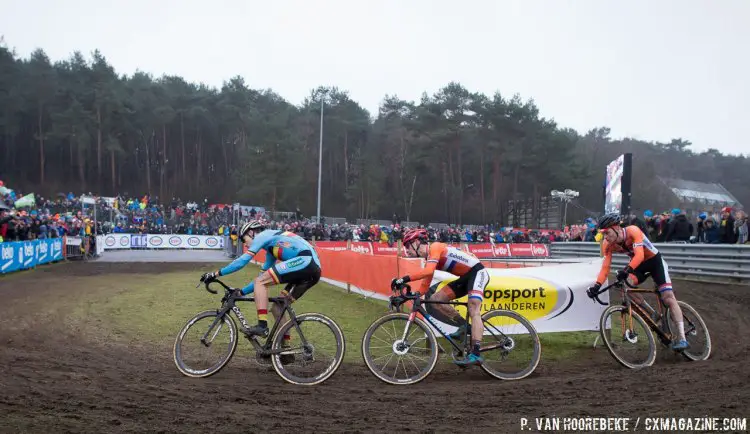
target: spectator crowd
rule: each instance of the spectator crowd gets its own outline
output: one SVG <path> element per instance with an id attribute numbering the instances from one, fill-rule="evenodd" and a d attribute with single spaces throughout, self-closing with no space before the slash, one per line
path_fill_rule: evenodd
<path id="1" fill-rule="evenodd" d="M 395 244 L 401 237 L 405 229 L 396 219 L 389 225 L 336 223 L 330 224 L 305 218 L 298 210 L 287 218 L 270 219 L 261 207 L 242 207 L 240 211 L 226 204 L 209 204 L 207 197 L 201 202 L 184 202 L 179 197 L 163 203 L 157 196 L 130 197 L 127 193 L 113 198 L 98 198 L 61 193 L 54 199 L 25 195 L 7 188 L 0 180 L 0 241 L 20 241 L 78 235 L 125 233 L 213 235 L 237 237 L 237 222 L 256 218 L 264 220 L 270 228 L 293 232 L 307 239 L 339 241 L 368 241 Z M 718 214 L 701 213 L 695 221 L 690 221 L 683 211 L 677 209 L 657 215 L 649 210 L 645 211 L 642 218 L 635 215 L 626 216 L 622 223 L 638 225 L 653 242 L 689 242 L 713 244 L 748 244 L 748 226 L 747 215 L 744 211 L 725 208 Z M 572 225 L 561 230 L 552 230 L 502 227 L 497 225 L 475 226 L 440 225 L 440 227 L 425 226 L 432 241 L 449 242 L 520 243 L 545 243 L 565 241 L 595 241 L 597 233 L 595 219 L 590 218 L 579 225 Z"/>

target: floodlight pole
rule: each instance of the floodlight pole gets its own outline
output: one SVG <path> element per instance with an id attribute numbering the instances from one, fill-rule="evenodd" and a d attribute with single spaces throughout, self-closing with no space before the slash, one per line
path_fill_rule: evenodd
<path id="1" fill-rule="evenodd" d="M 323 133 L 323 119 L 324 101 L 322 93 L 321 96 L 321 102 L 320 125 L 319 148 L 319 162 L 318 185 L 317 208 L 317 223 L 320 224 L 321 220 L 321 188 L 322 166 L 322 155 Z"/>

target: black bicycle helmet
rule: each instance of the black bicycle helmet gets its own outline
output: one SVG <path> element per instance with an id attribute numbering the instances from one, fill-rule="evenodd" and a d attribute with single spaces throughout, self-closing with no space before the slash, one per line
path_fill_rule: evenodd
<path id="1" fill-rule="evenodd" d="M 260 221 L 256 220 L 250 220 L 242 225 L 239 234 L 239 238 L 241 238 L 245 235 L 250 231 L 262 230 L 266 228 Z"/>
<path id="2" fill-rule="evenodd" d="M 601 230 L 602 229 L 606 229 L 613 226 L 621 224 L 621 216 L 616 213 L 610 213 L 604 215 L 600 217 L 597 224 L 597 228 Z"/>

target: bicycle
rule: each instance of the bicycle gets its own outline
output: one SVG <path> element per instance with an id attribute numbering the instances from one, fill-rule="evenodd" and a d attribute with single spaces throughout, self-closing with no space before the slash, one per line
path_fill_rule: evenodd
<path id="1" fill-rule="evenodd" d="M 466 332 L 461 342 L 455 340 L 439 327 L 423 306 L 427 304 L 444 304 L 467 307 L 466 320 L 468 324 L 468 303 L 455 301 L 434 301 L 427 299 L 422 300 L 419 293 L 412 293 L 409 285 L 392 288 L 400 293 L 389 298 L 389 310 L 394 311 L 374 321 L 363 336 L 362 345 L 363 358 L 369 370 L 378 378 L 387 383 L 396 385 L 415 384 L 427 377 L 434 369 L 438 359 L 438 351 L 445 352 L 439 345 L 433 327 L 451 346 L 451 355 L 454 360 L 462 358 L 471 351 L 470 332 Z M 483 314 L 484 334 L 487 342 L 483 343 L 480 350 L 485 360 L 480 366 L 487 373 L 493 377 L 503 380 L 517 380 L 527 377 L 537 368 L 541 354 L 541 347 L 538 335 L 533 325 L 525 318 L 516 312 L 504 310 L 494 310 Z M 514 371 L 490 367 L 496 361 L 502 363 L 509 360 L 509 356 L 516 354 L 523 356 L 529 361 L 520 363 L 522 369 Z M 398 358 L 392 376 L 384 371 L 395 355 Z M 527 335 L 509 332 L 509 328 L 519 324 L 527 330 Z M 401 304 L 412 301 L 411 313 L 401 313 Z M 373 357 L 372 350 L 385 347 L 386 355 Z M 387 332 L 389 328 L 394 332 L 385 339 L 375 335 L 382 330 Z M 407 359 L 411 364 L 408 368 L 416 367 L 417 373 L 411 376 L 407 370 L 407 362 L 401 359 Z M 496 324 L 503 318 L 511 320 L 511 324 L 503 325 Z M 382 368 L 378 367 L 376 361 L 387 358 Z M 401 367 L 406 375 L 405 379 L 397 377 Z M 496 360 L 487 353 L 498 349 Z M 421 370 L 415 361 L 426 362 Z M 380 346 L 375 341 L 385 344 Z"/>
<path id="2" fill-rule="evenodd" d="M 657 351 L 653 334 L 654 332 L 664 346 L 669 347 L 674 337 L 672 331 L 676 326 L 672 322 L 670 311 L 658 295 L 658 289 L 644 289 L 631 285 L 628 281 L 619 280 L 597 291 L 593 298 L 602 305 L 609 305 L 600 300 L 598 296 L 611 288 L 619 289 L 622 293 L 622 305 L 610 305 L 602 314 L 600 318 L 600 334 L 609 352 L 621 365 L 633 369 L 639 369 L 651 366 L 656 359 Z M 711 351 L 711 342 L 709 333 L 704 321 L 694 308 L 686 303 L 677 301 L 682 311 L 686 338 L 690 344 L 689 348 L 681 352 L 685 358 L 691 361 L 707 360 Z M 622 338 L 622 343 L 636 345 L 642 342 L 641 336 L 645 337 L 648 348 L 648 353 L 634 362 L 627 361 L 620 353 L 620 345 L 613 340 L 612 336 L 617 334 L 608 329 L 608 325 L 614 327 L 619 323 L 610 317 L 620 312 L 620 334 Z M 656 293 L 658 301 L 658 311 L 654 313 L 655 319 L 643 307 L 632 299 L 629 293 Z M 703 345 L 694 346 L 693 342 L 700 334 L 698 328 L 702 328 L 705 341 Z M 634 330 L 635 324 L 641 327 L 641 332 Z M 692 349 L 700 346 L 700 352 Z"/>
<path id="3" fill-rule="evenodd" d="M 254 347 L 256 354 L 256 361 L 261 365 L 267 366 L 270 362 L 277 374 L 287 382 L 298 385 L 313 385 L 321 383 L 331 377 L 339 368 L 345 353 L 345 341 L 342 331 L 335 321 L 319 313 L 307 313 L 296 315 L 288 297 L 269 297 L 269 301 L 281 307 L 281 319 L 287 312 L 290 319 L 282 325 L 281 320 L 275 322 L 263 343 L 258 336 L 248 334 L 250 328 L 236 302 L 255 302 L 254 297 L 234 295 L 236 290 L 217 279 L 212 282 L 205 282 L 205 289 L 212 294 L 218 294 L 216 290 L 210 288 L 210 283 L 217 283 L 223 287 L 225 291 L 220 309 L 200 312 L 187 322 L 176 338 L 173 351 L 174 360 L 180 372 L 189 377 L 199 378 L 208 377 L 217 373 L 229 362 L 237 348 L 238 338 L 237 324 L 232 314 L 239 320 L 242 332 Z M 193 367 L 185 361 L 184 340 L 187 333 L 197 322 L 204 319 L 214 320 L 200 339 L 201 346 L 208 349 L 214 344 L 218 334 L 225 325 L 229 332 L 228 339 L 218 341 L 219 346 L 226 345 L 226 351 L 218 361 L 202 369 Z M 321 372 L 311 373 L 316 364 L 325 354 L 318 345 L 312 343 L 311 338 L 317 342 L 329 332 L 333 334 L 335 341 L 334 355 L 331 361 L 323 364 Z M 302 332 L 302 325 L 323 325 L 322 330 Z M 303 369 L 301 373 L 292 373 L 290 369 L 299 366 Z M 296 331 L 299 335 L 291 336 Z"/>

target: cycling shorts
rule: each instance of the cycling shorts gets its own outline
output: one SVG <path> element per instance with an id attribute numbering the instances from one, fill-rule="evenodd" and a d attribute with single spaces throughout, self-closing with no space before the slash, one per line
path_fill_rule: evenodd
<path id="1" fill-rule="evenodd" d="M 667 264 L 662 258 L 661 253 L 657 253 L 656 255 L 642 262 L 633 272 L 633 274 L 637 280 L 636 284 L 642 283 L 650 276 L 656 285 L 659 292 L 669 291 L 672 290 L 672 283 L 670 278 Z"/>
<path id="2" fill-rule="evenodd" d="M 308 289 L 319 282 L 321 275 L 321 268 L 314 260 L 310 251 L 300 251 L 299 255 L 291 259 L 276 264 L 269 270 L 275 283 L 286 283 L 285 291 L 295 300 L 299 299 Z"/>
<path id="3" fill-rule="evenodd" d="M 483 264 L 479 263 L 471 268 L 469 272 L 449 283 L 443 290 L 450 290 L 454 295 L 448 299 L 458 299 L 468 295 L 470 299 L 476 299 L 483 300 L 484 291 L 489 282 L 489 275 Z"/>

